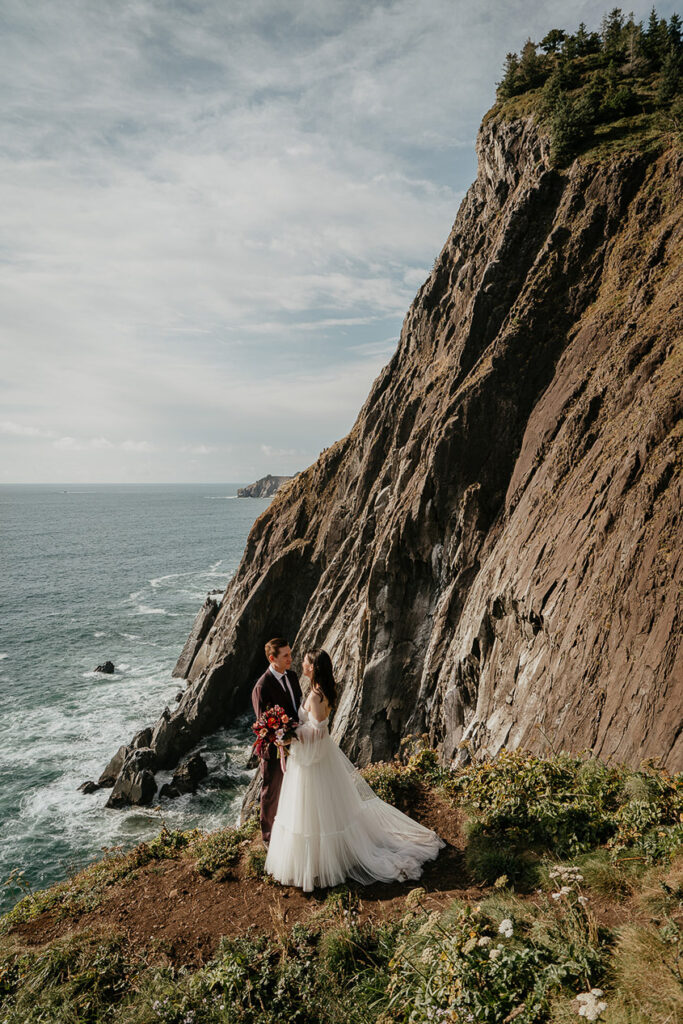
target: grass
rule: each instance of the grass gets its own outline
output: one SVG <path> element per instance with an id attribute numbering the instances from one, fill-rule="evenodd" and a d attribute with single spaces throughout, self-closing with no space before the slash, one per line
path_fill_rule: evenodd
<path id="1" fill-rule="evenodd" d="M 607 1007 L 598 1019 L 607 1024 L 670 1024 L 683 1018 L 683 847 L 670 844 L 681 808 L 681 780 L 648 764 L 636 770 L 563 754 L 540 758 L 522 750 L 454 771 L 441 768 L 433 753 L 418 744 L 400 760 L 376 770 L 388 795 L 403 803 L 430 785 L 468 813 L 465 858 L 472 878 L 485 884 L 480 900 L 452 900 L 435 911 L 435 899 L 419 887 L 407 895 L 390 922 L 364 921 L 358 888 L 340 885 L 312 905 L 309 919 L 290 928 L 282 921 L 270 937 L 254 933 L 222 939 L 212 959 L 201 967 L 174 967 L 155 942 L 134 946 L 120 934 L 82 931 L 32 947 L 24 945 L 11 926 L 46 909 L 66 916 L 115 891 L 125 900 L 125 881 L 135 872 L 152 869 L 171 857 L 187 859 L 203 874 L 216 878 L 239 867 L 244 886 L 264 878 L 264 852 L 251 844 L 258 823 L 208 834 L 162 832 L 157 839 L 126 854 L 114 852 L 67 882 L 23 899 L 2 921 L 0 939 L 0 1024 L 233 1024 L 274 1024 L 283 1020 L 314 1024 L 418 1024 L 437 1019 L 488 1024 L 566 1024 L 577 1019 L 577 995 L 598 988 Z"/>

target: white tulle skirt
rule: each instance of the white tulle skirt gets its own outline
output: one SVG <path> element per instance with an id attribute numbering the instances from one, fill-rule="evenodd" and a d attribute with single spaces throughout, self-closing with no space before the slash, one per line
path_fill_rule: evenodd
<path id="1" fill-rule="evenodd" d="M 438 835 L 379 798 L 329 735 L 326 722 L 318 723 L 299 712 L 305 723 L 299 728 L 299 739 L 291 746 L 265 865 L 266 871 L 283 884 L 297 886 L 308 892 L 315 887 L 335 886 L 349 879 L 365 884 L 420 878 L 424 862 L 435 859 L 445 843 Z"/>

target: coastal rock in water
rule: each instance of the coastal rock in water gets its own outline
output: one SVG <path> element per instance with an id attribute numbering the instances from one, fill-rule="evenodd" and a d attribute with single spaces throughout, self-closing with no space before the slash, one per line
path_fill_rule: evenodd
<path id="1" fill-rule="evenodd" d="M 160 796 L 176 797 L 182 794 L 195 792 L 200 781 L 208 775 L 208 769 L 206 763 L 199 753 L 183 762 L 174 773 L 170 784 L 165 784 L 160 791 Z"/>
<path id="2" fill-rule="evenodd" d="M 146 805 L 152 802 L 157 788 L 154 776 L 154 772 L 158 767 L 156 755 L 150 748 L 141 748 L 130 751 L 124 762 L 106 806 L 110 808 L 118 808 L 130 805 Z"/>
<path id="3" fill-rule="evenodd" d="M 196 616 L 190 633 L 179 658 L 172 672 L 173 677 L 186 678 L 188 674 L 195 656 L 205 639 L 216 617 L 220 603 L 208 596 Z"/>
<path id="4" fill-rule="evenodd" d="M 238 489 L 237 496 L 241 498 L 262 498 L 274 496 L 282 485 L 294 477 L 288 476 L 274 476 L 270 474 L 245 487 Z"/>
<path id="5" fill-rule="evenodd" d="M 119 748 L 106 767 L 99 778 L 97 783 L 100 788 L 109 788 L 113 787 L 120 773 L 126 758 L 133 748 L 129 745 L 124 744 Z"/>
<path id="6" fill-rule="evenodd" d="M 111 660 L 107 660 L 102 664 L 97 666 L 94 670 L 96 672 L 106 674 L 112 674 L 115 672 L 115 668 L 114 664 Z"/>
<path id="7" fill-rule="evenodd" d="M 683 702 L 679 599 L 683 562 L 680 534 L 683 324 L 682 308 L 683 158 L 676 148 L 613 152 L 576 161 L 564 171 L 550 167 L 548 142 L 531 116 L 510 121 L 488 116 L 478 136 L 479 174 L 461 204 L 449 238 L 405 318 L 396 352 L 377 380 L 351 432 L 280 490 L 252 527 L 240 566 L 228 586 L 215 621 L 192 663 L 183 699 L 159 729 L 167 764 L 248 707 L 250 690 L 264 666 L 263 645 L 273 634 L 288 637 L 299 655 L 307 647 L 325 647 L 332 655 L 341 693 L 332 731 L 350 757 L 362 764 L 392 757 L 405 735 L 426 733 L 448 761 L 465 741 L 476 756 L 522 745 L 541 752 L 550 738 L 554 746 L 634 763 L 655 756 L 671 771 L 683 768 Z"/>
<path id="8" fill-rule="evenodd" d="M 78 787 L 78 791 L 83 793 L 87 795 L 91 794 L 96 791 L 100 788 L 95 782 L 91 780 L 87 780 Z"/>

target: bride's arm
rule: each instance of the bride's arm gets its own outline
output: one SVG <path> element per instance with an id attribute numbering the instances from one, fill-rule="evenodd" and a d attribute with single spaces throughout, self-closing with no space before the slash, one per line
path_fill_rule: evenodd
<path id="1" fill-rule="evenodd" d="M 310 765 L 320 760 L 325 750 L 325 744 L 329 739 L 326 722 L 326 718 L 323 714 L 324 707 L 318 698 L 312 694 L 309 698 L 308 717 L 306 721 L 300 724 L 296 731 L 296 735 L 299 742 L 291 745 L 290 750 L 300 764 Z"/>

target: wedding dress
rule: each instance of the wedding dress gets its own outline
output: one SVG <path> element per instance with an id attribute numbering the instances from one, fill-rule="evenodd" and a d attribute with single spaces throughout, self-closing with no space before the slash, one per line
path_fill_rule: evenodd
<path id="1" fill-rule="evenodd" d="M 337 885 L 350 878 L 364 884 L 419 878 L 424 862 L 435 859 L 445 843 L 438 835 L 379 798 L 329 735 L 329 716 L 318 723 L 302 706 L 299 711 L 300 725 L 297 730 L 297 739 L 291 743 L 264 869 L 282 884 L 297 886 L 304 890 Z"/>

